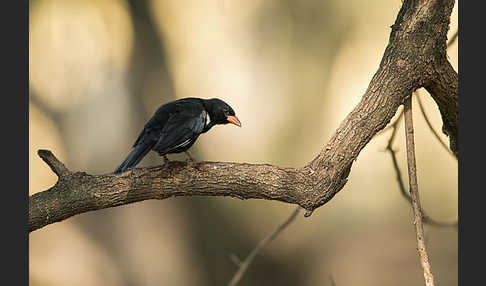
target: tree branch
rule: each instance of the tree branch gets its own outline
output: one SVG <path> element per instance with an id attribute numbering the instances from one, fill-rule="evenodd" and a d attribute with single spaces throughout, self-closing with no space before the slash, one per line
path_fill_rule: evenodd
<path id="1" fill-rule="evenodd" d="M 136 202 L 151 199 L 165 199 L 177 196 L 227 196 L 243 199 L 268 199 L 301 205 L 312 208 L 312 202 L 308 199 L 313 197 L 313 185 L 310 173 L 305 174 L 302 170 L 293 168 L 281 168 L 265 164 L 227 163 L 221 162 L 188 162 L 170 161 L 166 165 L 148 168 L 137 168 L 121 174 L 91 175 L 84 172 L 72 172 L 60 171 L 58 161 L 50 151 L 40 151 L 39 154 L 48 154 L 52 156 L 46 161 L 52 169 L 60 174 L 59 181 L 49 190 L 31 195 L 29 199 L 29 231 L 35 230 L 46 225 L 63 220 L 77 214 Z"/>
<path id="2" fill-rule="evenodd" d="M 424 238 L 424 233 L 422 221 L 422 213 L 419 196 L 418 189 L 414 145 L 413 123 L 412 116 L 412 104 L 411 97 L 404 103 L 405 125 L 408 169 L 410 190 L 412 206 L 414 214 L 414 222 L 415 227 L 417 244 L 418 248 L 417 248 L 424 275 L 426 286 L 434 286 L 434 280 L 426 249 Z"/>
<path id="3" fill-rule="evenodd" d="M 457 140 L 458 132 L 458 76 L 448 61 L 447 61 L 434 69 L 436 73 L 434 79 L 429 84 L 425 85 L 426 90 L 430 93 L 432 97 L 438 105 L 442 117 L 443 123 L 442 132 L 450 137 L 450 149 L 458 158 L 459 148 Z"/>
<path id="4" fill-rule="evenodd" d="M 412 204 L 412 197 L 407 193 L 402 177 L 401 172 L 399 168 L 398 161 L 396 156 L 396 152 L 393 148 L 393 144 L 396 134 L 399 123 L 403 116 L 403 111 L 392 125 L 388 126 L 393 129 L 387 145 L 385 150 L 389 151 L 392 159 L 392 163 L 396 174 L 396 177 L 399 187 L 401 193 L 404 198 Z M 455 227 L 457 230 L 458 221 L 447 222 L 443 222 L 433 219 L 427 215 L 422 210 L 422 221 L 427 224 L 435 226 L 444 227 Z"/>
<path id="5" fill-rule="evenodd" d="M 456 31 L 448 41 L 447 46 L 448 47 L 449 47 L 455 42 L 458 37 L 458 30 L 456 30 Z"/>
<path id="6" fill-rule="evenodd" d="M 170 162 L 167 166 L 135 169 L 121 174 L 90 175 L 83 172 L 62 173 L 57 184 L 48 190 L 34 194 L 29 199 L 29 232 L 52 223 L 86 212 L 151 199 L 164 199 L 176 196 L 229 196 L 244 199 L 269 199 L 298 205 L 307 210 L 307 216 L 333 198 L 345 185 L 353 163 L 361 151 L 376 134 L 388 124 L 400 105 L 418 88 L 428 87 L 440 109 L 445 128 L 450 138 L 452 151 L 457 150 L 457 74 L 453 69 L 449 69 L 445 51 L 449 19 L 454 4 L 453 0 L 405 0 L 392 27 L 390 38 L 379 67 L 360 102 L 344 120 L 321 152 L 310 162 L 301 168 L 285 168 L 264 164 L 209 162 L 186 163 L 182 162 Z"/>

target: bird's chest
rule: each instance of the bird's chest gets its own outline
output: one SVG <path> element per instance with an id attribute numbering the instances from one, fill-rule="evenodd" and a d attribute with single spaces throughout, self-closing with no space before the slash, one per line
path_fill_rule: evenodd
<path id="1" fill-rule="evenodd" d="M 205 128 L 209 127 L 211 122 L 211 119 L 209 113 L 205 111 L 203 111 L 205 118 Z"/>
<path id="2" fill-rule="evenodd" d="M 211 122 L 211 118 L 208 112 L 204 111 L 203 110 L 203 115 L 202 113 L 204 120 L 204 126 L 201 133 L 205 133 L 205 132 L 209 131 L 209 129 L 215 124 Z"/>

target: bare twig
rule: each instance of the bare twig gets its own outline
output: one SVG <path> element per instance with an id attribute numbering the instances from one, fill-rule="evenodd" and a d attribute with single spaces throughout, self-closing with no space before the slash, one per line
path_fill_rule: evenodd
<path id="1" fill-rule="evenodd" d="M 401 193 L 407 200 L 411 201 L 410 197 L 407 193 L 404 185 L 400 170 L 399 171 L 398 161 L 396 157 L 396 153 L 392 146 L 398 129 L 397 128 L 401 118 L 403 117 L 403 112 L 402 112 L 398 120 L 397 120 L 389 127 L 393 128 L 392 134 L 389 139 L 387 146 L 386 145 L 386 150 L 390 152 L 395 171 L 396 171 L 397 182 L 398 182 Z"/>
<path id="2" fill-rule="evenodd" d="M 428 117 L 425 112 L 425 109 L 420 98 L 420 96 L 416 96 L 417 101 L 419 105 L 420 109 L 425 121 L 433 135 L 434 135 L 439 142 L 446 151 L 455 158 L 457 159 L 457 158 L 454 153 L 450 150 L 446 143 L 441 139 L 439 135 L 435 130 L 432 125 Z M 418 89 L 416 92 L 417 95 L 419 95 Z"/>
<path id="3" fill-rule="evenodd" d="M 239 267 L 240 266 L 242 262 L 236 254 L 232 253 L 229 256 L 230 260 L 237 266 Z"/>
<path id="4" fill-rule="evenodd" d="M 389 127 L 393 129 L 393 130 L 385 150 L 389 151 L 391 156 L 393 165 L 396 173 L 396 176 L 400 191 L 402 195 L 407 201 L 411 202 L 412 200 L 410 196 L 407 192 L 404 184 L 396 155 L 396 151 L 393 149 L 393 145 L 397 130 L 403 114 L 403 111 L 399 118 L 392 124 Z M 422 211 L 422 219 L 424 223 L 434 226 L 445 227 L 456 227 L 457 229 L 458 224 L 457 220 L 450 222 L 441 222 L 433 219 L 426 215 L 424 211 Z"/>
<path id="5" fill-rule="evenodd" d="M 389 139 L 389 140 L 385 150 L 389 151 L 392 158 L 393 165 L 396 172 L 397 181 L 399 185 L 400 191 L 404 198 L 411 202 L 413 200 L 407 192 L 403 181 L 396 156 L 396 152 L 392 148 L 396 133 L 398 125 L 403 115 L 403 109 L 399 116 L 395 121 L 380 132 L 381 133 L 389 129 L 393 129 L 392 134 Z M 443 147 L 447 150 L 448 153 L 452 155 L 457 159 L 455 155 L 441 139 L 433 127 L 425 112 L 425 109 L 423 105 L 419 96 L 416 96 L 421 111 L 424 118 L 427 124 L 431 131 L 439 141 Z M 430 225 L 442 227 L 456 227 L 457 230 L 458 223 L 457 220 L 449 222 L 441 222 L 433 219 L 426 215 L 424 211 L 422 211 L 422 217 L 423 223 L 426 223 Z M 452 43 L 456 40 L 458 35 L 458 31 L 451 38 L 446 46 L 450 47 Z M 420 95 L 418 90 L 414 92 L 418 95 Z"/>
<path id="6" fill-rule="evenodd" d="M 455 41 L 458 37 L 458 29 L 452 36 L 449 40 L 447 44 L 447 47 L 450 47 Z"/>
<path id="7" fill-rule="evenodd" d="M 417 248 L 424 275 L 426 286 L 434 286 L 434 281 L 424 239 L 424 232 L 422 222 L 422 213 L 418 191 L 417 174 L 415 157 L 414 144 L 413 122 L 412 117 L 412 105 L 411 96 L 405 100 L 404 106 L 405 122 L 405 128 L 406 140 L 408 169 L 409 177 L 410 193 L 412 201 L 412 205 L 414 214 L 414 222 L 415 227 L 417 244 Z"/>
<path id="8" fill-rule="evenodd" d="M 297 207 L 288 218 L 271 233 L 268 236 L 261 240 L 240 265 L 238 270 L 228 284 L 228 286 L 235 286 L 241 279 L 252 262 L 255 257 L 263 248 L 266 245 L 272 241 L 292 222 L 300 211 L 301 207 Z"/>

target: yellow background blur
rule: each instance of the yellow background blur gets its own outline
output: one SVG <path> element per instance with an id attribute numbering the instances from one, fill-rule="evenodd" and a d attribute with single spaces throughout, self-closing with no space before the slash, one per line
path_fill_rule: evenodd
<path id="1" fill-rule="evenodd" d="M 191 151 L 199 160 L 265 163 L 296 167 L 302 166 L 316 156 L 343 119 L 360 100 L 378 66 L 388 41 L 390 30 L 401 5 L 401 0 L 344 1 L 332 0 L 224 0 L 138 1 L 108 0 L 102 1 L 30 0 L 29 59 L 30 100 L 29 109 L 29 194 L 45 190 L 56 182 L 56 177 L 37 155 L 37 149 L 49 149 L 71 169 L 95 174 L 110 173 L 123 160 L 146 121 L 161 104 L 182 97 L 220 98 L 232 105 L 244 128 L 216 127 L 200 138 Z M 236 270 L 231 254 L 243 259 L 257 243 L 290 215 L 295 206 L 277 202 L 223 198 L 192 197 L 143 202 L 79 215 L 29 234 L 29 255 L 30 285 L 226 285 Z M 400 194 L 389 153 L 384 152 L 390 130 L 374 138 L 360 154 L 351 171 L 347 185 L 335 198 L 305 219 L 302 214 L 258 256 L 239 285 L 331 285 L 330 275 L 338 285 L 422 285 L 423 277 L 417 256 L 411 208 Z M 416 108 L 414 116 L 419 189 L 424 210 L 434 219 L 449 221 L 457 219 L 457 161 L 440 146 Z M 437 286 L 458 285 L 457 229 L 426 226 L 426 239 Z M 421 98 L 430 119 L 444 141 L 449 141 L 440 131 L 442 124 L 437 106 L 426 92 L 422 90 Z M 407 182 L 403 121 L 395 143 L 403 178 Z M 160 165 L 164 161 L 152 152 L 138 166 Z M 448 50 L 449 59 L 457 71 L 457 41 Z M 451 19 L 450 37 L 458 29 L 456 4 Z M 185 159 L 182 155 L 170 155 L 170 159 Z"/>

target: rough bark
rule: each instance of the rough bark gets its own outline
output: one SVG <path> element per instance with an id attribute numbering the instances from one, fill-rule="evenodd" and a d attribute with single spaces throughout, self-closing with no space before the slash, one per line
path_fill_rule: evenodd
<path id="1" fill-rule="evenodd" d="M 424 87 L 430 91 L 440 109 L 444 125 L 443 129 L 450 138 L 452 151 L 458 154 L 457 137 L 457 111 L 458 91 L 457 74 L 451 67 L 446 55 L 446 45 L 449 17 L 455 2 L 450 0 L 405 0 L 392 27 L 390 38 L 379 67 L 360 102 L 343 121 L 332 137 L 317 157 L 301 168 L 286 168 L 265 164 L 227 163 L 223 162 L 200 162 L 194 163 L 172 162 L 165 166 L 137 169 L 117 175 L 112 174 L 92 175 L 81 172 L 60 173 L 59 181 L 49 190 L 32 195 L 29 200 L 29 232 L 80 213 L 151 199 L 164 199 L 176 196 L 228 196 L 244 199 L 270 199 L 299 205 L 307 211 L 307 215 L 333 198 L 344 186 L 354 161 L 373 136 L 388 124 L 400 105 L 418 88 Z M 49 152 L 43 151 L 38 154 L 50 165 L 58 161 Z"/>

